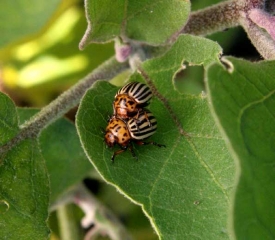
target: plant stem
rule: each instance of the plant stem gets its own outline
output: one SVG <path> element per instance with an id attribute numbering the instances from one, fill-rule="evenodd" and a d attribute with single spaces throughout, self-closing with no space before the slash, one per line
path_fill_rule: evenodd
<path id="1" fill-rule="evenodd" d="M 188 21 L 181 33 L 187 33 L 197 35 L 207 35 L 233 27 L 240 25 L 238 21 L 239 16 L 238 5 L 235 1 L 229 0 L 231 1 L 226 1 L 212 6 L 198 11 L 192 12 Z"/>
<path id="2" fill-rule="evenodd" d="M 40 130 L 50 123 L 58 118 L 62 117 L 66 112 L 77 105 L 86 91 L 88 89 L 92 86 L 94 82 L 98 80 L 102 80 L 111 79 L 119 73 L 124 70 L 128 67 L 128 63 L 119 63 L 113 58 L 112 58 L 105 62 L 96 69 L 91 73 L 81 80 L 75 85 L 73 87 L 66 91 L 48 105 L 42 109 L 39 113 L 34 116 L 26 123 L 22 125 L 22 129 L 26 128 L 34 134 L 39 134 Z"/>
<path id="3" fill-rule="evenodd" d="M 243 19 L 241 21 L 242 28 L 243 27 L 247 34 L 249 38 L 257 50 L 261 55 L 265 59 L 274 60 L 275 58 L 275 42 L 269 34 L 261 29 L 259 26 L 249 20 Z"/>
<path id="4" fill-rule="evenodd" d="M 207 35 L 230 28 L 241 25 L 247 33 L 251 41 L 260 54 L 266 59 L 270 59 L 271 60 L 275 59 L 275 42 L 271 35 L 262 29 L 251 20 L 249 16 L 251 10 L 262 10 L 264 13 L 265 7 L 269 11 L 273 12 L 275 8 L 275 4 L 268 3 L 263 0 L 229 0 L 198 11 L 192 12 L 187 23 L 180 33 L 187 33 L 197 35 Z M 177 38 L 177 34 L 171 38 L 170 42 L 172 42 Z"/>
<path id="5" fill-rule="evenodd" d="M 49 124 L 61 117 L 69 110 L 74 107 L 78 104 L 85 93 L 87 89 L 91 87 L 95 81 L 100 80 L 107 80 L 111 79 L 121 72 L 129 68 L 128 62 L 122 63 L 118 63 L 113 56 L 81 80 L 75 85 L 63 93 L 48 105 L 41 109 L 41 111 L 32 117 L 29 121 L 25 122 L 21 127 L 20 125 L 21 130 L 18 135 L 6 144 L 0 147 L 0 154 L 8 150 L 17 144 L 21 141 L 27 138 L 35 138 L 41 131 L 44 128 Z"/>
<path id="6" fill-rule="evenodd" d="M 197 35 L 201 35 L 205 36 L 216 32 L 225 30 L 228 28 L 230 28 L 241 25 L 241 19 L 248 18 L 248 14 L 249 10 L 254 9 L 264 9 L 265 5 L 265 0 L 230 0 L 228 1 L 222 2 L 198 11 L 192 12 L 187 23 L 181 32 L 182 33 L 187 33 Z"/>
<path id="7" fill-rule="evenodd" d="M 57 210 L 57 217 L 58 219 L 60 236 L 61 240 L 78 240 L 82 239 L 80 232 L 80 228 L 79 227 L 78 222 L 75 221 L 75 217 L 73 211 L 73 205 L 71 204 L 67 204 L 69 205 L 64 205 L 60 206 Z"/>
<path id="8" fill-rule="evenodd" d="M 82 209 L 84 216 L 81 221 L 81 226 L 84 228 L 88 228 L 93 225 L 94 225 L 91 229 L 86 232 L 84 239 L 93 239 L 96 235 L 104 233 L 104 234 L 109 236 L 110 239 L 117 240 L 123 239 L 126 240 L 131 240 L 132 238 L 130 234 L 114 213 L 110 210 L 102 203 L 85 187 L 83 183 L 79 183 L 73 187 L 65 194 L 52 205 L 50 209 L 52 211 L 57 210 L 59 215 L 62 217 L 65 216 L 69 216 L 63 208 L 62 210 L 62 206 L 74 203 Z M 64 226 L 64 231 L 66 231 L 66 227 L 69 225 Z M 65 234 L 63 239 L 68 239 L 70 238 L 65 238 Z"/>

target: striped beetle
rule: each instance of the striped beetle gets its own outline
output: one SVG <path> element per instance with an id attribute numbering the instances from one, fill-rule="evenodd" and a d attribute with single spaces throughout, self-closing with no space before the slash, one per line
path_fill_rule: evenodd
<path id="1" fill-rule="evenodd" d="M 121 149 L 114 152 L 111 159 L 113 163 L 115 156 L 129 149 L 131 152 L 133 157 L 137 159 L 132 146 L 132 141 L 140 145 L 144 145 L 151 144 L 159 147 L 166 146 L 155 142 L 143 142 L 143 140 L 149 137 L 155 133 L 157 128 L 157 123 L 156 119 L 150 111 L 142 109 L 135 117 L 128 120 L 128 121 L 121 119 L 114 115 L 110 119 L 105 131 L 105 135 L 104 139 L 107 146 L 110 147 L 114 147 L 117 143 Z"/>
<path id="2" fill-rule="evenodd" d="M 123 119 L 128 119 L 131 117 L 135 116 L 142 108 L 147 106 L 149 101 L 152 97 L 152 93 L 149 87 L 145 84 L 138 82 L 130 82 L 120 89 L 118 91 L 115 96 L 115 99 L 113 103 L 113 107 L 114 115 L 115 115 Z"/>

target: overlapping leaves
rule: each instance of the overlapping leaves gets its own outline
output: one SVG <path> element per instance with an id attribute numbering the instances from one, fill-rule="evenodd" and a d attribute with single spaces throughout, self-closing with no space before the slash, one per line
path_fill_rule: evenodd
<path id="1" fill-rule="evenodd" d="M 136 41 L 140 41 L 155 45 L 162 44 L 173 34 L 181 29 L 187 20 L 190 9 L 190 5 L 189 1 L 171 0 L 160 1 L 160 0 L 127 1 L 121 0 L 114 1 L 110 0 L 99 1 L 85 0 L 86 14 L 88 22 L 88 27 L 79 47 L 83 48 L 91 42 L 104 42 L 109 41 L 117 37 L 121 37 L 124 39 L 131 39 Z"/>
<path id="2" fill-rule="evenodd" d="M 20 239 L 47 239 L 50 233 L 47 225 L 49 202 L 54 203 L 68 188 L 82 180 L 85 175 L 88 174 L 91 168 L 81 148 L 74 125 L 66 120 L 61 119 L 44 130 L 38 139 L 25 139 L 19 142 L 13 147 L 1 154 L 0 163 L 0 239 L 17 239 L 20 233 Z M 12 101 L 5 95 L 1 93 L 0 98 L 1 114 L 0 118 L 1 130 L 1 138 L 6 142 L 14 137 L 19 132 L 17 111 Z M 18 109 L 21 123 L 30 118 L 38 110 L 24 109 Z M 50 176 L 48 175 L 49 170 Z"/>
<path id="3" fill-rule="evenodd" d="M 49 190 L 48 177 L 44 160 L 40 152 L 36 139 L 26 139 L 17 144 L 15 147 L 1 154 L 0 159 L 0 202 L 1 206 L 0 229 L 0 237 L 3 239 L 18 239 L 19 234 L 21 239 L 47 239 L 49 232 L 46 222 L 48 215 Z M 4 114 L 1 114 L 1 139 L 11 140 L 19 131 L 16 108 L 11 100 L 5 95 L 0 92 L 0 108 L 4 110 Z"/>
<path id="4" fill-rule="evenodd" d="M 273 222 L 275 209 L 274 205 L 275 191 L 275 170 L 274 166 L 275 148 L 275 84 L 274 80 L 275 72 L 275 61 L 268 62 L 252 63 L 244 60 L 240 60 L 233 58 L 229 58 L 233 67 L 233 72 L 231 73 L 221 66 L 217 65 L 212 66 L 208 69 L 207 82 L 211 101 L 214 113 L 221 128 L 228 140 L 229 147 L 239 166 L 239 171 L 238 183 L 236 189 L 234 206 L 232 214 L 232 224 L 238 239 L 273 239 L 275 235 L 275 228 Z"/>
<path id="5" fill-rule="evenodd" d="M 205 39 L 189 36 L 182 36 L 168 52 L 162 57 L 145 62 L 142 67 L 152 81 L 157 90 L 168 101 L 180 124 L 189 135 L 189 137 L 182 135 L 173 117 L 160 99 L 155 97 L 149 107 L 158 120 L 158 132 L 150 139 L 168 146 L 160 149 L 154 146 L 135 146 L 134 150 L 140 159 L 136 162 L 128 151 L 116 157 L 115 164 L 111 163 L 112 150 L 105 148 L 101 128 L 105 128 L 107 124 L 107 116 L 112 113 L 112 101 L 117 88 L 105 82 L 97 83 L 85 96 L 81 104 L 77 118 L 77 125 L 81 140 L 86 152 L 97 169 L 106 180 L 114 185 L 128 197 L 142 206 L 158 234 L 163 239 L 195 239 L 198 235 L 205 239 L 229 239 L 229 234 L 226 229 L 227 225 L 227 213 L 230 203 L 230 194 L 233 182 L 234 167 L 226 148 L 209 112 L 206 99 L 200 96 L 194 96 L 179 94 L 173 87 L 172 79 L 174 75 L 182 66 L 183 60 L 196 64 L 207 63 L 217 60 L 221 49 L 214 43 Z M 130 78 L 135 81 L 144 81 L 140 74 L 135 74 Z"/>

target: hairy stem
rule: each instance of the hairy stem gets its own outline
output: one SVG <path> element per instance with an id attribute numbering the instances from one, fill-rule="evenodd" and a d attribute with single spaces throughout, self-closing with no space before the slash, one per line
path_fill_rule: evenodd
<path id="1" fill-rule="evenodd" d="M 82 209 L 84 216 L 81 221 L 82 227 L 86 229 L 93 226 L 86 234 L 84 238 L 86 240 L 92 239 L 99 234 L 103 233 L 111 239 L 116 240 L 124 239 L 122 240 L 132 240 L 132 238 L 125 227 L 119 220 L 116 215 L 103 204 L 85 187 L 83 183 L 74 186 L 51 206 L 51 211 L 62 209 L 62 206 L 74 203 Z"/>
<path id="2" fill-rule="evenodd" d="M 229 0 L 206 8 L 198 11 L 192 12 L 187 23 L 181 32 L 182 33 L 187 33 L 197 35 L 207 35 L 230 28 L 240 25 L 240 20 L 247 17 L 249 10 L 254 9 L 265 9 L 265 0 Z"/>
<path id="3" fill-rule="evenodd" d="M 207 35 L 230 28 L 241 25 L 247 33 L 252 43 L 256 48 L 261 55 L 266 59 L 275 59 L 275 42 L 270 33 L 265 31 L 251 20 L 249 15 L 252 10 L 256 10 L 265 12 L 264 10 L 271 12 L 273 12 L 275 8 L 275 4 L 271 0 L 270 2 L 263 0 L 229 0 L 195 12 L 191 13 L 190 17 L 187 23 L 180 33 L 187 33 L 197 35 Z M 175 40 L 175 35 L 171 40 L 171 41 Z M 273 26 L 271 26 L 271 31 Z"/>
<path id="4" fill-rule="evenodd" d="M 187 33 L 197 35 L 207 35 L 233 27 L 237 26 L 239 25 L 238 18 L 239 20 L 238 4 L 234 1 L 229 1 L 223 2 L 207 8 L 191 13 L 190 17 L 187 23 L 181 33 Z"/>
<path id="5" fill-rule="evenodd" d="M 60 236 L 61 240 L 79 240 L 83 238 L 80 233 L 80 229 L 78 223 L 75 219 L 73 206 L 72 204 L 67 204 L 69 205 L 64 205 L 60 206 L 57 210 L 57 216 L 59 224 L 59 228 L 61 237 Z"/>
<path id="6" fill-rule="evenodd" d="M 62 94 L 48 105 L 45 107 L 37 114 L 33 117 L 29 121 L 22 125 L 23 130 L 25 128 L 31 129 L 33 134 L 39 134 L 40 130 L 53 121 L 62 116 L 69 110 L 77 105 L 86 91 L 88 89 L 92 86 L 94 82 L 98 80 L 102 80 L 111 79 L 119 73 L 124 70 L 128 67 L 127 63 L 122 64 L 117 62 L 114 58 L 112 58 L 105 62 L 88 75 L 77 84 Z"/>
<path id="7" fill-rule="evenodd" d="M 242 26 L 246 32 L 251 41 L 257 50 L 262 56 L 263 58 L 273 60 L 271 59 L 275 59 L 275 42 L 270 35 L 259 27 L 259 26 L 252 22 L 248 20 L 243 19 L 241 22 Z"/>
<path id="8" fill-rule="evenodd" d="M 118 63 L 113 56 L 81 80 L 75 85 L 73 87 L 66 91 L 48 105 L 41 109 L 41 111 L 35 115 L 28 121 L 24 123 L 21 127 L 21 131 L 16 137 L 6 144 L 0 148 L 0 153 L 7 151 L 9 149 L 24 139 L 32 137 L 36 137 L 42 129 L 52 122 L 61 117 L 69 110 L 77 105 L 86 91 L 88 89 L 92 86 L 95 81 L 100 80 L 105 80 L 110 79 L 116 76 L 116 75 L 129 67 L 128 63 Z"/>

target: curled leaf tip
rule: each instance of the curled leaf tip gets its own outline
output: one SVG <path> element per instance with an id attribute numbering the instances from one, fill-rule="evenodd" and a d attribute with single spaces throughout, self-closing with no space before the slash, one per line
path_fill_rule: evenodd
<path id="1" fill-rule="evenodd" d="M 86 31 L 79 44 L 79 48 L 80 50 L 84 50 L 85 47 L 89 44 L 89 40 L 88 38 L 90 34 L 91 30 L 91 27 L 89 23 Z"/>
<path id="2" fill-rule="evenodd" d="M 231 61 L 224 57 L 221 57 L 220 61 L 225 68 L 229 73 L 233 73 L 234 69 L 234 66 Z"/>

